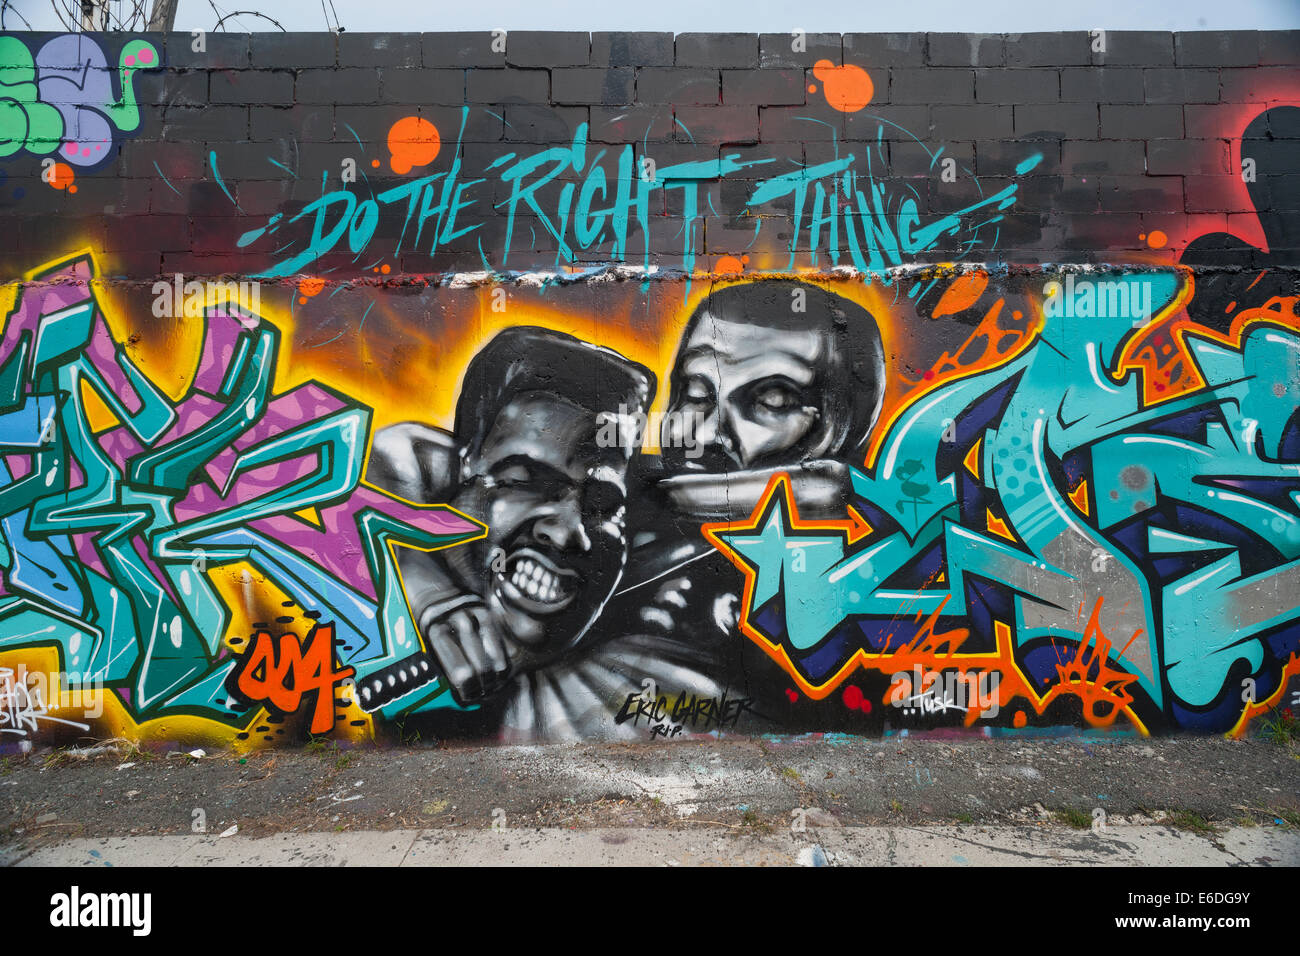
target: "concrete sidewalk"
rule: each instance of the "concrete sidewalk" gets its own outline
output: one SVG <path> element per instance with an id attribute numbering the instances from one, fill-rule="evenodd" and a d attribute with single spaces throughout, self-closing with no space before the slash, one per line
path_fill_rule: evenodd
<path id="1" fill-rule="evenodd" d="M 1140 738 L 1096 735 L 948 739 L 817 737 L 696 739 L 632 744 L 354 748 L 320 744 L 247 753 L 102 748 L 37 751 L 0 760 L 0 852 L 7 863 L 75 865 L 305 863 L 693 864 L 829 862 L 833 864 L 1273 864 L 1300 865 L 1300 752 L 1265 741 L 1215 738 Z"/>
<path id="2" fill-rule="evenodd" d="M 3 865 L 74 867 L 184 866 L 691 866 L 695 865 L 986 866 L 1300 866 L 1300 830 L 1232 827 L 1209 837 L 1158 825 L 1118 825 L 1097 832 L 1053 826 L 1025 827 L 950 826 L 810 828 L 803 832 L 745 832 L 704 823 L 686 830 L 610 828 L 571 830 L 553 828 L 360 831 L 340 833 L 283 833 L 265 837 L 149 836 L 69 839 L 28 851 L 17 845 L 0 854 Z"/>

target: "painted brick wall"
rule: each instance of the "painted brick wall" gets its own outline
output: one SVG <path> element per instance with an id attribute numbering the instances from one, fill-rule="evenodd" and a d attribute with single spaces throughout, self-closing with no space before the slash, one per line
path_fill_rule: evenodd
<path id="1" fill-rule="evenodd" d="M 884 265 L 964 259 L 989 262 L 1104 261 L 1152 252 L 1148 235 L 1165 235 L 1164 259 L 1195 235 L 1224 231 L 1259 240 L 1255 203 L 1263 196 L 1278 213 L 1300 204 L 1296 169 L 1263 169 L 1254 193 L 1243 185 L 1241 135 L 1252 118 L 1296 94 L 1300 33 L 1220 33 L 886 34 L 708 34 L 510 33 L 503 44 L 490 34 L 212 34 L 198 53 L 191 35 L 145 36 L 161 59 L 133 73 L 139 126 L 114 136 L 91 168 L 73 166 L 76 193 L 41 182 L 43 153 L 10 145 L 0 195 L 10 227 L 0 235 L 0 259 L 9 269 L 80 240 L 94 245 L 117 274 L 258 272 L 309 245 L 312 212 L 268 241 L 238 245 L 240 236 L 278 213 L 290 219 L 327 191 L 348 188 L 359 202 L 452 165 L 463 205 L 441 242 L 397 241 L 409 220 L 405 196 L 382 204 L 360 258 L 339 243 L 292 270 L 352 274 L 381 259 L 397 272 L 426 274 L 480 269 L 525 270 L 623 260 L 643 266 L 711 268 L 724 255 L 766 268 L 852 265 L 847 216 L 861 238 L 867 224 L 854 192 L 839 192 L 837 235 L 810 235 L 818 182 L 831 187 L 830 163 L 850 157 L 857 190 L 869 198 L 868 182 L 885 188 L 884 219 L 896 239 L 901 204 L 927 224 L 1014 185 L 1014 201 L 976 234 L 964 226 Z M 696 176 L 689 223 L 686 188 L 653 189 L 616 239 L 612 226 L 586 245 L 573 236 L 578 194 L 593 166 L 603 167 L 612 200 L 624 150 L 636 178 L 653 169 L 732 158 L 744 167 L 718 177 Z M 442 144 L 435 160 L 402 176 L 393 172 L 387 140 L 396 121 L 416 116 L 433 124 Z M 585 125 L 584 169 L 569 168 L 538 189 L 525 190 L 541 173 L 523 177 L 511 224 L 511 183 L 502 175 L 550 147 L 567 147 Z M 108 78 L 112 98 L 122 97 L 113 69 L 127 38 L 86 33 L 77 54 L 102 51 L 90 73 Z M 796 221 L 797 188 L 752 202 L 764 181 L 800 170 L 810 177 Z M 866 102 L 832 105 L 827 95 L 866 75 Z M 49 37 L 15 33 L 6 49 L 37 51 Z M 818 63 L 865 72 L 820 80 Z M 347 188 L 340 175 L 351 158 L 361 180 Z M 565 222 L 561 195 L 570 183 L 575 195 Z M 1295 136 L 1263 125 L 1264 137 Z"/>
<path id="2" fill-rule="evenodd" d="M 105 736 L 249 747 L 307 739 L 661 739 L 719 732 L 966 732 L 1083 726 L 1129 732 L 1296 733 L 1300 670 L 1300 33 L 991 35 L 408 34 L 0 35 L 0 694 L 8 748 Z"/>

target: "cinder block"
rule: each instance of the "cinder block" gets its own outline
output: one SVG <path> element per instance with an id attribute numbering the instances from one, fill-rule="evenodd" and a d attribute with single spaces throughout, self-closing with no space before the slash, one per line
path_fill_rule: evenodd
<path id="1" fill-rule="evenodd" d="M 1091 104 L 1062 104 L 1050 106 L 1022 105 L 1018 104 L 1014 107 L 1014 130 L 1017 137 L 1036 139 L 1084 139 L 1096 137 L 1098 126 L 1098 107 Z M 1124 134 L 1106 138 L 1132 138 Z"/>
<path id="2" fill-rule="evenodd" d="M 759 108 L 759 132 L 761 141 L 793 142 L 829 142 L 843 139 L 843 122 L 834 115 L 826 116 L 816 115 L 817 111 L 805 106 L 772 106 Z"/>
<path id="3" fill-rule="evenodd" d="M 1294 92 L 1300 82 L 1300 73 L 1292 67 L 1273 66 L 1269 67 L 1231 68 L 1220 70 L 1220 101 L 1227 103 L 1295 103 Z"/>
<path id="4" fill-rule="evenodd" d="M 1175 35 L 1175 61 L 1178 66 L 1199 66 L 1222 67 L 1259 65 L 1261 51 L 1258 31 L 1208 31 L 1180 32 Z"/>
<path id="5" fill-rule="evenodd" d="M 1300 30 L 1291 30 L 1287 31 L 1274 31 L 1262 32 L 1259 37 L 1260 49 L 1259 65 L 1300 65 Z"/>
<path id="6" fill-rule="evenodd" d="M 328 70 L 301 70 L 298 77 L 297 98 L 300 103 L 361 104 L 378 102 L 380 98 L 380 74 L 376 68 L 351 68 Z"/>
<path id="7" fill-rule="evenodd" d="M 556 103 L 619 105 L 632 103 L 636 72 L 631 67 L 613 69 L 583 68 L 558 68 L 551 71 L 551 99 Z"/>
<path id="8" fill-rule="evenodd" d="M 572 142 L 574 133 L 579 125 L 589 121 L 588 108 L 571 106 L 551 107 L 543 104 L 524 103 L 506 105 L 504 115 L 504 138 L 507 142 L 542 143 L 562 146 Z"/>
<path id="9" fill-rule="evenodd" d="M 337 36 L 328 32 L 295 32 L 291 33 L 273 32 L 250 33 L 250 55 L 252 67 L 256 69 L 299 69 L 317 67 L 333 67 L 337 65 Z"/>
<path id="10" fill-rule="evenodd" d="M 974 144 L 949 141 L 942 143 L 926 143 L 909 140 L 887 143 L 889 160 L 888 171 L 889 177 L 936 179 L 941 179 L 945 168 L 941 160 L 951 158 L 957 163 L 954 171 L 959 178 L 973 179 Z"/>
<path id="11" fill-rule="evenodd" d="M 635 173 L 640 176 L 641 166 L 640 160 L 644 156 L 652 160 L 657 170 L 661 171 L 667 168 L 688 163 L 706 162 L 718 158 L 720 150 L 717 142 L 703 143 L 692 143 L 687 140 L 668 143 L 650 144 L 645 147 L 637 146 Z"/>
<path id="12" fill-rule="evenodd" d="M 731 33 L 682 33 L 675 38 L 675 65 L 680 67 L 751 68 L 759 66 L 759 37 L 755 34 Z"/>
<path id="13" fill-rule="evenodd" d="M 1117 67 L 1084 67 L 1080 68 L 1067 68 L 1061 71 L 1061 102 L 1134 104 L 1144 102 L 1144 88 L 1143 71 L 1137 68 Z"/>
<path id="14" fill-rule="evenodd" d="M 508 69 L 472 69 L 467 71 L 467 101 L 471 103 L 536 103 L 550 101 L 550 72 L 543 70 Z"/>
<path id="15" fill-rule="evenodd" d="M 1145 103 L 1158 104 L 1214 103 L 1219 101 L 1220 73 L 1217 69 L 1178 68 L 1157 68 L 1143 70 Z"/>
<path id="16" fill-rule="evenodd" d="M 927 47 L 927 62 L 934 66 L 967 66 L 998 67 L 1005 63 L 1006 40 L 1002 35 L 955 33 L 930 33 L 926 35 Z"/>
<path id="17" fill-rule="evenodd" d="M 381 68 L 380 81 L 382 101 L 386 103 L 410 104 L 416 106 L 423 104 L 455 105 L 466 102 L 466 70 L 456 69 L 430 69 Z"/>
<path id="18" fill-rule="evenodd" d="M 1041 157 L 1029 176 L 1041 178 L 1056 178 L 1062 171 L 1062 141 L 1037 141 L 1025 143 L 1013 139 L 1003 140 L 976 141 L 975 146 L 975 171 L 981 177 L 988 175 L 1014 176 L 1018 167 L 1026 160 L 1035 155 Z"/>
<path id="19" fill-rule="evenodd" d="M 1006 36 L 1006 64 L 1011 67 L 1087 65 L 1091 62 L 1091 50 L 1092 40 L 1087 31 L 1071 31 L 1067 32 L 1012 34 Z"/>
<path id="20" fill-rule="evenodd" d="M 549 31 L 509 31 L 506 40 L 506 60 L 509 65 L 523 67 L 544 67 L 585 66 L 590 63 L 590 38 L 588 33 Z"/>
<path id="21" fill-rule="evenodd" d="M 1289 173 L 1276 176 L 1260 176 L 1251 192 L 1252 204 L 1255 209 L 1286 213 L 1292 215 L 1300 210 L 1300 175 Z M 1293 238 L 1292 243 L 1293 250 L 1299 244 Z M 1272 251 L 1277 252 L 1275 246 Z"/>
<path id="22" fill-rule="evenodd" d="M 930 108 L 922 105 L 871 104 L 868 108 L 857 112 L 843 114 L 844 140 L 873 141 L 880 139 L 887 141 L 903 138 L 929 139 L 932 130 Z"/>
<path id="23" fill-rule="evenodd" d="M 334 121 L 336 133 L 334 141 L 347 145 L 351 150 L 356 151 L 358 140 L 363 144 L 377 144 L 375 151 L 380 159 L 385 160 L 389 157 L 386 147 L 388 134 L 393 125 L 415 111 L 407 105 L 385 103 L 361 106 L 357 105 L 341 105 L 333 108 Z M 440 136 L 449 149 L 454 140 L 460 124 L 452 127 L 438 126 Z M 376 157 L 367 155 L 367 159 Z"/>
<path id="24" fill-rule="evenodd" d="M 134 75 L 134 88 L 137 100 L 141 105 L 184 106 L 200 106 L 209 102 L 209 70 L 168 71 L 157 72 L 139 72 Z"/>
<path id="25" fill-rule="evenodd" d="M 1247 121 L 1239 104 L 1188 104 L 1182 107 L 1185 136 L 1190 139 L 1235 138 L 1241 136 Z"/>
<path id="26" fill-rule="evenodd" d="M 822 60 L 828 60 L 835 66 L 841 65 L 843 61 L 843 45 L 841 35 L 836 33 L 802 33 L 796 37 L 794 31 L 787 33 L 770 33 L 759 35 L 759 64 L 763 69 L 780 68 L 807 68 Z"/>
<path id="27" fill-rule="evenodd" d="M 145 145 L 130 141 L 125 144 L 118 160 L 118 169 L 121 175 L 133 178 L 147 178 L 161 174 L 170 180 L 201 179 L 208 175 L 206 163 L 207 151 L 201 142 L 172 140 L 165 150 L 160 150 L 152 145 Z M 192 108 L 179 108 L 182 112 Z M 236 108 L 220 107 L 224 110 Z"/>
<path id="28" fill-rule="evenodd" d="M 746 164 L 746 168 L 731 175 L 744 179 L 764 179 L 785 173 L 802 166 L 805 161 L 805 151 L 802 143 L 767 142 L 757 145 L 725 144 L 718 149 L 719 156 L 733 157 L 736 162 Z"/>
<path id="29" fill-rule="evenodd" d="M 209 143 L 211 154 L 208 158 L 210 176 L 218 173 L 228 187 L 243 178 L 263 178 L 287 167 L 297 173 L 303 168 L 302 156 L 287 139 L 263 142 L 231 141 Z M 333 144 L 317 144 L 312 153 L 330 149 Z M 271 160 L 281 165 L 276 166 Z"/>
<path id="30" fill-rule="evenodd" d="M 1163 139 L 1146 142 L 1146 171 L 1153 175 L 1220 175 L 1232 172 L 1230 142 L 1225 139 L 1191 140 L 1179 140 Z"/>
<path id="31" fill-rule="evenodd" d="M 1174 36 L 1171 32 L 1148 31 L 1128 31 L 1106 30 L 1104 34 L 1104 50 L 1091 53 L 1091 62 L 1098 65 L 1151 67 L 1170 66 L 1174 65 Z"/>
<path id="32" fill-rule="evenodd" d="M 210 102 L 216 104 L 264 104 L 291 105 L 294 101 L 294 92 L 295 81 L 293 72 L 286 70 L 248 70 L 232 71 L 211 71 L 210 78 Z"/>
<path id="33" fill-rule="evenodd" d="M 291 198 L 291 180 L 284 178 L 280 179 L 244 180 L 238 183 L 236 189 L 236 197 L 243 212 L 250 216 L 269 216 L 280 210 Z"/>
<path id="34" fill-rule="evenodd" d="M 195 188 L 203 183 L 192 180 L 169 180 L 165 182 L 156 177 L 150 184 L 149 199 L 145 207 L 151 214 L 160 215 L 168 214 L 177 215 L 186 215 L 193 207 L 193 195 Z M 209 183 L 213 189 L 219 189 L 215 183 Z M 222 200 L 228 202 L 223 195 Z"/>
<path id="35" fill-rule="evenodd" d="M 915 33 L 898 33 L 878 34 L 850 33 L 843 36 L 844 63 L 856 65 L 865 68 L 880 66 L 905 66 L 919 67 L 925 64 L 925 34 Z"/>
<path id="36" fill-rule="evenodd" d="M 459 139 L 463 142 L 496 142 L 502 139 L 504 131 L 504 122 L 501 108 L 421 105 L 419 115 L 433 123 L 439 131 L 443 142 L 450 144 Z M 336 111 L 336 125 L 342 122 L 346 110 L 362 110 L 362 107 L 338 107 Z"/>
<path id="37" fill-rule="evenodd" d="M 1190 213 L 1210 212 L 1247 213 L 1255 211 L 1255 203 L 1239 176 L 1223 175 L 1187 175 L 1183 179 L 1186 196 L 1186 211 Z"/>
<path id="38" fill-rule="evenodd" d="M 1121 176 L 1100 175 L 1098 181 L 1102 212 L 1131 212 L 1147 214 L 1178 213 L 1184 211 L 1183 178 L 1178 176 Z"/>
<path id="39" fill-rule="evenodd" d="M 500 67 L 506 64 L 506 52 L 493 48 L 503 46 L 490 30 L 467 32 L 421 33 L 422 65 L 426 68 Z M 509 34 L 503 40 L 508 44 Z"/>
<path id="40" fill-rule="evenodd" d="M 651 68 L 638 69 L 636 85 L 636 103 L 670 103 L 676 105 L 707 105 L 720 103 L 721 93 L 720 70 L 676 68 Z"/>
<path id="41" fill-rule="evenodd" d="M 331 142 L 334 138 L 334 110 L 331 105 L 282 107 L 274 106 L 254 106 L 250 108 L 249 138 L 254 141 L 260 141 L 283 138 L 294 138 L 301 142 Z"/>
<path id="42" fill-rule="evenodd" d="M 421 35 L 417 33 L 360 33 L 344 32 L 338 38 L 338 62 L 341 67 L 361 67 L 370 66 L 413 69 L 422 66 L 422 48 Z"/>
<path id="43" fill-rule="evenodd" d="M 983 69 L 975 71 L 976 99 L 982 103 L 1006 104 L 1029 103 L 1055 103 L 1061 99 L 1061 78 L 1058 71 L 1047 69 L 1032 69 Z"/>
<path id="44" fill-rule="evenodd" d="M 164 116 L 163 138 L 168 141 L 201 142 L 227 140 L 246 140 L 248 136 L 248 124 L 249 108 L 245 106 L 224 106 L 190 107 L 172 107 L 167 109 Z"/>
<path id="45" fill-rule="evenodd" d="M 670 32 L 598 32 L 591 35 L 590 63 L 594 67 L 622 67 L 673 66 L 675 56 L 674 35 Z"/>
<path id="46" fill-rule="evenodd" d="M 888 102 L 899 104 L 973 103 L 975 99 L 975 77 L 973 69 L 932 68 L 916 69 L 896 67 L 889 70 Z"/>
<path id="47" fill-rule="evenodd" d="M 251 65 L 250 54 L 250 34 L 218 32 L 204 32 L 202 36 L 203 51 L 193 49 L 200 40 L 191 33 L 167 33 L 165 40 L 165 61 L 168 69 L 247 69 Z"/>
<path id="48" fill-rule="evenodd" d="M 673 111 L 672 106 L 664 105 L 637 105 L 614 107 L 592 106 L 590 110 L 590 139 L 594 142 L 617 144 L 649 142 L 672 139 L 674 130 Z"/>
<path id="49" fill-rule="evenodd" d="M 1145 144 L 1140 140 L 1067 140 L 1062 143 L 1062 172 L 1076 174 L 1099 174 L 1103 173 L 1139 175 L 1145 172 L 1144 155 Z"/>
<path id="50" fill-rule="evenodd" d="M 764 69 L 760 70 L 722 70 L 722 103 L 734 105 L 795 105 L 805 103 L 809 83 L 808 76 L 803 69 Z"/>
<path id="51" fill-rule="evenodd" d="M 758 106 L 734 105 L 733 106 L 679 107 L 675 109 L 675 138 L 680 142 L 689 142 L 697 144 L 716 143 L 737 143 L 756 142 L 758 138 Z"/>
<path id="52" fill-rule="evenodd" d="M 1180 107 L 1173 105 L 1127 105 L 1101 104 L 1100 109 L 1100 135 L 1102 139 L 1140 139 L 1180 138 L 1184 135 L 1183 112 Z"/>
<path id="53" fill-rule="evenodd" d="M 1015 136 L 1013 124 L 1013 107 L 1008 105 L 944 106 L 930 107 L 931 132 L 934 136 L 945 139 L 971 140 Z M 1044 110 L 1055 108 L 1037 107 Z"/>

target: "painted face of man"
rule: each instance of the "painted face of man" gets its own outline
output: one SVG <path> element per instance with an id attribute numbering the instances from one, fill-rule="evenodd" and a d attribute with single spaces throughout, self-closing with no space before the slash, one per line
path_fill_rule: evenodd
<path id="1" fill-rule="evenodd" d="M 759 468 L 825 456 L 833 442 L 835 423 L 827 400 L 828 368 L 836 358 L 830 330 L 777 328 L 721 320 L 705 313 L 684 344 L 674 372 L 670 414 L 665 416 L 661 445 L 665 465 L 677 471 L 717 472 L 737 468 Z"/>
<path id="2" fill-rule="evenodd" d="M 475 583 L 497 625 L 523 656 L 540 658 L 563 649 L 580 636 L 611 594 L 625 562 L 626 456 L 621 450 L 599 447 L 596 413 L 553 395 L 535 392 L 518 395 L 500 411 L 478 454 L 466 461 L 468 476 L 455 506 L 488 524 L 487 537 L 448 552 L 448 560 L 465 579 Z"/>

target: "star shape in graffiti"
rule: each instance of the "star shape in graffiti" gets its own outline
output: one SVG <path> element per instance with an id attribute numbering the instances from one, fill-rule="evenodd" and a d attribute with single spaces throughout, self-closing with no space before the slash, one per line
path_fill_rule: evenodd
<path id="1" fill-rule="evenodd" d="M 761 608 L 780 593 L 783 583 L 790 575 L 807 573 L 820 577 L 843 557 L 844 533 L 826 534 L 823 526 L 796 526 L 798 516 L 787 481 L 781 480 L 777 489 L 769 490 L 759 507 L 761 512 L 746 525 L 738 527 L 728 533 L 715 533 L 716 542 L 742 570 L 752 570 L 753 583 L 750 589 L 754 607 Z"/>
<path id="2" fill-rule="evenodd" d="M 705 538 L 745 575 L 739 624 L 742 632 L 795 674 L 786 647 L 789 643 L 783 616 L 779 628 L 759 628 L 752 620 L 777 599 L 787 602 L 813 600 L 827 575 L 843 559 L 849 546 L 872 532 L 870 526 L 850 509 L 849 519 L 808 521 L 800 519 L 788 476 L 781 472 L 773 477 L 750 518 L 745 523 L 716 523 L 702 526 Z"/>

